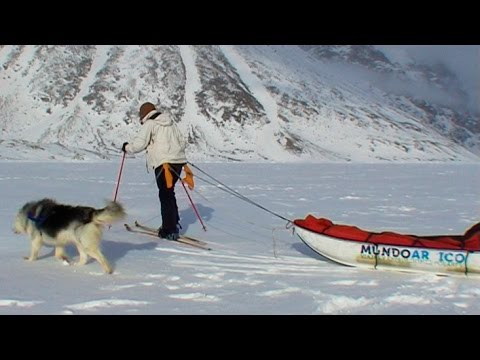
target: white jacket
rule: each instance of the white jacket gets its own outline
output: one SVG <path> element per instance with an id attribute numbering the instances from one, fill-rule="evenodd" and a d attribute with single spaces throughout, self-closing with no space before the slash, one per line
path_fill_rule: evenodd
<path id="1" fill-rule="evenodd" d="M 137 153 L 146 150 L 147 167 L 154 169 L 165 163 L 179 164 L 187 162 L 185 153 L 186 143 L 185 139 L 172 119 L 169 113 L 165 112 L 160 114 L 154 119 L 149 119 L 159 111 L 153 110 L 147 115 L 140 131 L 130 143 L 126 147 L 126 153 Z"/>

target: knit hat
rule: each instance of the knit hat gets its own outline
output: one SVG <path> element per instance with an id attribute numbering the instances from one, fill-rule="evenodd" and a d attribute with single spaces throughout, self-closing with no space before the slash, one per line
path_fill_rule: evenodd
<path id="1" fill-rule="evenodd" d="M 140 121 L 143 123 L 146 119 L 144 119 L 149 113 L 156 110 L 155 106 L 151 103 L 149 102 L 147 102 L 141 105 L 139 113 L 140 117 Z"/>

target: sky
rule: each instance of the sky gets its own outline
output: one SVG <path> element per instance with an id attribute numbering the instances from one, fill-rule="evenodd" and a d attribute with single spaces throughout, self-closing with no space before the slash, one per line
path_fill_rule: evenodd
<path id="1" fill-rule="evenodd" d="M 29 263 L 22 258 L 30 252 L 29 240 L 23 235 L 12 234 L 12 223 L 17 210 L 27 201 L 52 197 L 63 203 L 100 207 L 113 196 L 120 163 L 119 159 L 102 162 L 0 161 L 0 185 L 3 197 L 0 207 L 0 299 L 0 314 L 52 314 L 71 315 L 94 314 L 310 314 L 321 315 L 350 314 L 480 314 L 480 280 L 466 277 L 443 277 L 428 273 L 418 274 L 353 268 L 334 263 L 313 252 L 287 227 L 287 221 L 223 191 L 217 180 L 276 214 L 292 220 L 311 214 L 372 231 L 393 231 L 423 235 L 462 233 L 479 220 L 480 200 L 478 189 L 480 164 L 425 163 L 421 164 L 299 164 L 193 163 L 197 188 L 190 194 L 208 230 L 204 232 L 182 187 L 178 184 L 176 190 L 183 232 L 207 241 L 213 250 L 207 251 L 127 232 L 121 221 L 103 232 L 102 250 L 115 267 L 112 275 L 104 274 L 97 261 L 90 261 L 84 266 L 69 266 L 55 259 L 51 248 L 44 246 L 37 261 Z M 146 172 L 144 160 L 129 158 L 125 161 L 118 196 L 128 213 L 125 222 L 132 223 L 136 220 L 153 227 L 160 225 L 159 204 L 153 174 Z M 66 249 L 74 259 L 79 259 L 74 247 Z M 196 168 L 213 177 L 214 181 Z"/>

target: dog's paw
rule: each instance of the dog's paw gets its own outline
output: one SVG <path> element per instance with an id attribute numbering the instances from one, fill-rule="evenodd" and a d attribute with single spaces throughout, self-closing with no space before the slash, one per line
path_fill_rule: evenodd
<path id="1" fill-rule="evenodd" d="M 63 265 L 70 265 L 72 264 L 72 260 L 67 256 L 61 256 L 57 258 L 62 262 Z"/>
<path id="2" fill-rule="evenodd" d="M 33 261 L 37 259 L 35 258 L 24 256 L 23 259 L 27 261 Z"/>

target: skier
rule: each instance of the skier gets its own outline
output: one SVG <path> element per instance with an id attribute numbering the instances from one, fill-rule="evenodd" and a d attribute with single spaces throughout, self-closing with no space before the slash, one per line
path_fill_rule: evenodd
<path id="1" fill-rule="evenodd" d="M 146 149 L 146 155 L 147 167 L 154 170 L 158 189 L 161 208 L 162 224 L 159 229 L 158 236 L 169 240 L 177 240 L 179 236 L 179 224 L 180 218 L 178 212 L 178 208 L 174 188 L 184 166 L 187 162 L 185 153 L 186 141 L 173 120 L 169 112 L 165 112 L 158 111 L 152 103 L 148 102 L 141 105 L 139 113 L 140 117 L 140 122 L 142 126 L 140 130 L 131 142 L 125 142 L 122 147 L 123 152 L 131 154 L 140 152 Z"/>

